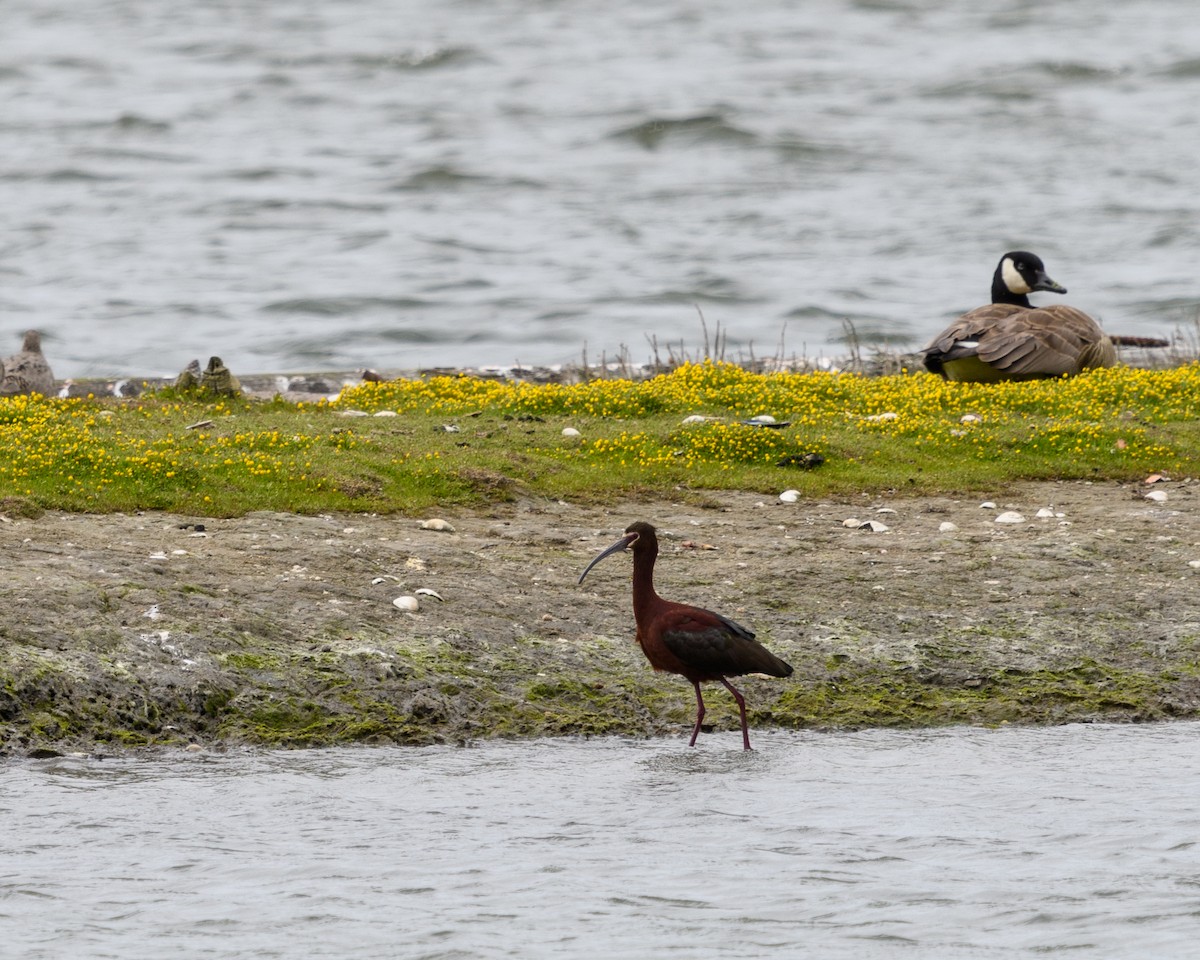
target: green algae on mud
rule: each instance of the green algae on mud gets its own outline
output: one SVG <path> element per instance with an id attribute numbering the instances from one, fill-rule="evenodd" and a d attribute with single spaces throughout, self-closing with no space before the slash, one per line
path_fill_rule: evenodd
<path id="1" fill-rule="evenodd" d="M 664 544 L 656 575 L 660 593 L 734 615 L 797 669 L 791 679 L 743 679 L 752 725 L 798 729 L 1163 719 L 1200 716 L 1200 601 L 1190 560 L 1200 558 L 1200 485 L 1174 482 L 1165 505 L 1118 484 L 1028 484 L 996 492 L 999 508 L 1024 511 L 1026 524 L 999 526 L 976 498 L 879 496 L 784 505 L 768 493 L 709 494 L 703 501 L 651 500 L 601 507 L 537 500 L 451 517 L 454 532 L 423 530 L 415 520 L 365 515 L 304 516 L 267 512 L 195 526 L 195 518 L 158 514 L 91 516 L 49 513 L 0 523 L 0 546 L 13 561 L 0 590 L 0 739 L 3 752 L 307 746 L 359 743 L 429 744 L 486 738 L 573 735 L 685 736 L 695 703 L 686 681 L 652 673 L 634 642 L 627 571 L 615 563 L 581 587 L 575 581 L 586 562 L 633 519 L 653 519 Z M 716 686 L 707 698 L 711 726 L 732 736 L 738 722 L 732 698 Z M 841 521 L 883 510 L 890 530 L 876 534 L 845 527 Z M 402 613 L 390 601 L 424 586 L 438 591 L 415 613 Z M 1042 504 L 1054 504 L 1053 519 L 1032 519 Z"/>
<path id="2" fill-rule="evenodd" d="M 576 650 L 566 663 L 547 658 L 536 638 L 519 638 L 504 666 L 485 656 L 468 671 L 459 652 L 426 656 L 419 676 L 401 678 L 382 670 L 364 670 L 364 655 L 354 652 L 323 658 L 320 669 L 297 667 L 297 659 L 230 666 L 217 685 L 179 692 L 174 698 L 135 683 L 78 684 L 63 670 L 43 670 L 39 676 L 4 663 L 4 735 L 12 747 L 82 749 L 185 746 L 189 743 L 291 747 L 363 743 L 431 744 L 484 738 L 566 735 L 683 735 L 691 721 L 692 691 L 678 678 L 654 677 L 638 657 L 598 656 Z M 1095 721 L 1148 721 L 1195 715 L 1196 671 L 1144 672 L 1086 660 L 1059 669 L 1001 670 L 989 675 L 963 677 L 936 670 L 889 669 L 885 663 L 807 673 L 787 681 L 744 680 L 753 725 L 814 729 Z M 736 712 L 729 698 L 717 687 L 708 698 L 710 724 L 718 729 L 736 730 Z M 398 648 L 394 660 L 382 652 L 374 663 L 405 662 Z M 588 672 L 577 670 L 581 658 L 593 664 Z"/>

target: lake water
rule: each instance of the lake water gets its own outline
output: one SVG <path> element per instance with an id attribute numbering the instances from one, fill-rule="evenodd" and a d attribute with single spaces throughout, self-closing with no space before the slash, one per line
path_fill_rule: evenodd
<path id="1" fill-rule="evenodd" d="M 865 342 L 916 348 L 955 314 L 984 302 L 998 254 L 1015 247 L 1037 251 L 1077 304 L 1115 333 L 1195 337 L 1200 293 L 1194 265 L 1200 230 L 1200 22 L 1193 0 L 956 3 L 945 0 L 728 0 L 589 3 L 582 0 L 198 0 L 178 5 L 149 0 L 5 3 L 0 52 L 0 191 L 6 222 L 0 238 L 0 355 L 16 349 L 21 329 L 39 327 L 58 376 L 174 375 L 192 358 L 220 354 L 237 373 L 576 362 L 627 351 L 635 362 L 660 354 L 701 351 L 700 307 L 709 330 L 727 335 L 726 357 L 843 355 L 847 319 Z"/>
<path id="2" fill-rule="evenodd" d="M 850 958 L 1193 958 L 1200 929 L 1200 723 L 839 733 L 755 731 L 756 752 L 742 753 L 737 732 L 706 735 L 692 751 L 680 740 L 542 740 L 427 749 L 383 748 L 135 759 L 11 761 L 0 769 L 0 956 L 19 958 L 355 957 L 362 958 Z"/>

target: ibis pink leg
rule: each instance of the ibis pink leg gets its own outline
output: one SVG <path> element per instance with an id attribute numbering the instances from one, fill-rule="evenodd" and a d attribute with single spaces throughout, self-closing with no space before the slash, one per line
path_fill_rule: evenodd
<path id="1" fill-rule="evenodd" d="M 696 693 L 697 705 L 697 715 L 689 746 L 694 746 L 701 728 L 702 721 L 706 711 L 699 682 L 694 682 L 694 688 Z"/>
<path id="2" fill-rule="evenodd" d="M 739 709 L 744 746 L 744 750 L 748 751 L 752 749 L 749 741 L 747 716 L 744 698 L 736 688 L 724 678 L 722 676 L 721 681 L 730 691 L 736 700 Z"/>

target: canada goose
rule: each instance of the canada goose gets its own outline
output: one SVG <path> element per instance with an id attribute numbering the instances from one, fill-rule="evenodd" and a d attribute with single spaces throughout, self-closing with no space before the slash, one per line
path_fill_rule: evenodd
<path id="1" fill-rule="evenodd" d="M 30 330 L 25 333 L 21 351 L 0 361 L 0 371 L 4 371 L 0 379 L 0 396 L 7 396 L 36 393 L 46 396 L 53 396 L 55 392 L 55 379 L 41 349 L 40 334 L 35 330 Z"/>
<path id="2" fill-rule="evenodd" d="M 1039 379 L 1078 374 L 1084 370 L 1115 365 L 1118 357 L 1113 343 L 1092 318 L 1078 309 L 1064 305 L 1033 307 L 1026 296 L 1033 291 L 1046 291 L 1064 294 L 1068 291 L 1049 277 L 1040 258 L 1030 252 L 1014 251 L 1003 254 L 997 266 L 992 283 L 992 303 L 962 315 L 923 348 L 925 368 L 950 380 L 980 382 Z"/>

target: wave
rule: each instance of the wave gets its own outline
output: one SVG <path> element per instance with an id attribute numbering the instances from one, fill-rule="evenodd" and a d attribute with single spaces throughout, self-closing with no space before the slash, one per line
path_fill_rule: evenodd
<path id="1" fill-rule="evenodd" d="M 332 317 L 354 315 L 379 310 L 406 310 L 435 306 L 432 302 L 416 298 L 396 297 L 345 296 L 346 297 L 304 297 L 271 302 L 261 308 L 264 312 L 277 313 L 293 313 Z"/>
<path id="2" fill-rule="evenodd" d="M 1186 58 L 1175 62 L 1157 72 L 1157 76 L 1177 79 L 1194 79 L 1200 76 L 1200 58 Z"/>
<path id="3" fill-rule="evenodd" d="M 705 143 L 732 144 L 751 144 L 759 141 L 756 135 L 729 122 L 719 112 L 676 118 L 666 118 L 654 117 L 633 125 L 619 129 L 608 135 L 610 139 L 631 141 L 648 150 L 655 150 L 666 144 L 692 145 Z"/>
<path id="4" fill-rule="evenodd" d="M 505 178 L 482 174 L 468 173 L 451 164 L 438 164 L 419 170 L 387 188 L 393 192 L 428 191 L 452 190 L 476 186 L 539 189 L 546 187 L 545 183 L 525 178 Z"/>

